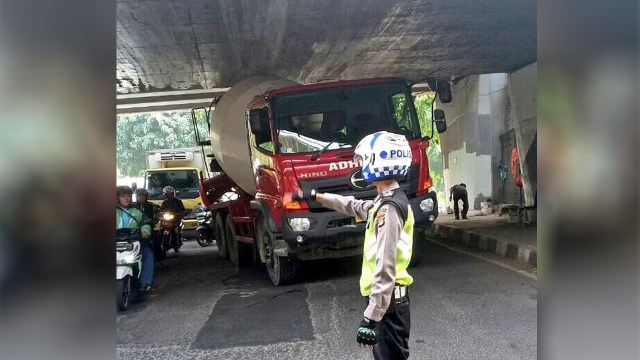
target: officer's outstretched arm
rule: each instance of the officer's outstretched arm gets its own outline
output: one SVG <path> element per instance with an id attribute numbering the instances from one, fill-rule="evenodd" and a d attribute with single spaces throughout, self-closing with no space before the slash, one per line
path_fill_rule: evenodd
<path id="1" fill-rule="evenodd" d="M 353 216 L 363 220 L 367 220 L 369 209 L 373 206 L 373 201 L 369 200 L 360 200 L 356 199 L 352 196 L 343 196 L 335 194 L 325 193 L 318 193 L 316 196 L 316 200 L 326 207 L 330 208 L 346 215 Z"/>
<path id="2" fill-rule="evenodd" d="M 358 200 L 351 196 L 343 196 L 335 194 L 325 193 L 319 193 L 314 189 L 304 191 L 300 190 L 291 194 L 290 200 L 295 201 L 302 201 L 313 200 L 320 203 L 323 206 L 337 211 L 350 216 L 356 217 L 362 220 L 366 220 L 368 215 L 369 210 L 373 204 L 373 201 L 369 200 Z"/>

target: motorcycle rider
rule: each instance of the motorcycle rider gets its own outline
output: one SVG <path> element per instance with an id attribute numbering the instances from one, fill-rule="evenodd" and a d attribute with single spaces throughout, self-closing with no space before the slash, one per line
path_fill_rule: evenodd
<path id="1" fill-rule="evenodd" d="M 116 229 L 126 228 L 139 230 L 141 234 L 141 250 L 142 262 L 139 281 L 140 281 L 140 291 L 150 291 L 153 280 L 153 252 L 151 244 L 149 240 L 151 233 L 150 219 L 146 219 L 144 213 L 137 207 L 132 205 L 132 197 L 133 191 L 131 187 L 127 186 L 117 186 L 116 217 Z"/>
<path id="2" fill-rule="evenodd" d="M 171 212 L 175 214 L 176 219 L 174 224 L 179 224 L 182 219 L 188 213 L 183 203 L 180 199 L 175 196 L 175 189 L 171 186 L 165 186 L 163 189 L 163 194 L 165 195 L 165 199 L 162 203 L 160 207 L 160 212 Z M 175 251 L 178 252 L 181 244 L 182 235 L 181 231 L 180 226 L 175 226 L 174 231 L 176 235 L 176 244 Z"/>
<path id="3" fill-rule="evenodd" d="M 361 165 L 364 180 L 375 185 L 378 195 L 374 200 L 358 200 L 353 197 L 326 193 L 320 193 L 313 189 L 302 191 L 292 194 L 292 201 L 313 199 L 326 207 L 367 222 L 364 245 L 362 269 L 360 280 L 360 293 L 366 298 L 367 306 L 356 334 L 358 346 L 373 350 L 374 359 L 407 359 L 409 355 L 410 313 L 408 288 L 414 281 L 407 271 L 412 251 L 414 216 L 406 194 L 400 188 L 398 181 L 406 176 L 412 161 L 411 149 L 405 137 L 397 134 L 381 131 L 364 137 L 355 148 L 354 160 Z"/>
<path id="4" fill-rule="evenodd" d="M 158 205 L 148 201 L 148 191 L 142 187 L 135 190 L 136 197 L 136 201 L 135 205 L 142 211 L 147 219 L 151 219 L 150 223 L 151 227 L 151 237 L 154 253 L 154 261 L 159 267 L 163 267 L 162 262 L 164 259 L 164 255 L 161 249 L 161 239 L 160 232 L 155 229 L 158 222 L 160 209 Z"/>

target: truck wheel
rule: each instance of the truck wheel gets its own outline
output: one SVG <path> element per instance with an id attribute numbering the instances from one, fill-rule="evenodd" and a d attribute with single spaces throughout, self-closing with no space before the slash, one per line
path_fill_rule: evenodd
<path id="1" fill-rule="evenodd" d="M 413 267 L 418 266 L 421 262 L 424 256 L 426 243 L 426 234 L 424 229 L 415 229 L 413 239 L 413 244 L 411 260 L 410 259 L 409 268 Z"/>
<path id="2" fill-rule="evenodd" d="M 226 218 L 225 235 L 228 255 L 229 259 L 234 265 L 238 265 L 238 245 L 237 241 L 235 237 L 236 236 L 235 229 L 233 225 L 232 214 L 228 214 Z"/>
<path id="3" fill-rule="evenodd" d="M 259 222 L 260 229 L 257 229 L 260 234 L 267 237 L 267 241 L 265 245 L 266 259 L 265 263 L 268 273 L 273 285 L 280 286 L 292 283 L 295 279 L 298 265 L 296 260 L 286 257 L 282 257 L 274 255 L 273 241 L 266 228 L 266 222 L 264 221 Z"/>
<path id="4" fill-rule="evenodd" d="M 215 223 L 214 221 L 215 230 L 216 242 L 218 249 L 218 256 L 219 256 L 228 260 L 228 256 L 226 242 L 226 237 L 224 224 L 221 215 L 217 214 L 215 217 Z"/>

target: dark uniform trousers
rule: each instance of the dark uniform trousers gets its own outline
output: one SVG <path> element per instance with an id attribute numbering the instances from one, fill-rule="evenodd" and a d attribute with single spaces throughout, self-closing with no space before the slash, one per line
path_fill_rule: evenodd
<path id="1" fill-rule="evenodd" d="M 385 360 L 408 359 L 409 355 L 410 315 L 410 303 L 408 293 L 404 297 L 395 300 L 395 293 L 392 297 L 390 306 L 376 328 L 378 344 L 373 347 L 374 360 Z M 368 306 L 368 297 L 365 297 L 366 301 Z"/>

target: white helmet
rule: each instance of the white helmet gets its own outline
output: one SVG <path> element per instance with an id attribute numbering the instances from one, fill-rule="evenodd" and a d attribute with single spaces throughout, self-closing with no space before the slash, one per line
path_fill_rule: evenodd
<path id="1" fill-rule="evenodd" d="M 362 175 L 365 181 L 370 182 L 380 180 L 393 178 L 398 180 L 406 176 L 412 161 L 412 152 L 408 142 L 405 136 L 385 131 L 381 131 L 365 136 L 357 145 L 354 152 L 354 161 L 362 163 Z"/>

